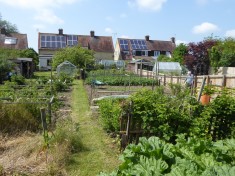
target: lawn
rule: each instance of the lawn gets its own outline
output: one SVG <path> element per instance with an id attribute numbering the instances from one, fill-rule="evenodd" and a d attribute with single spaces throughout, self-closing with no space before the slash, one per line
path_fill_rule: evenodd
<path id="1" fill-rule="evenodd" d="M 89 176 L 93 176 L 98 174 L 102 171 L 111 171 L 115 169 L 120 163 L 119 158 L 119 151 L 117 145 L 113 143 L 113 139 L 109 137 L 99 124 L 98 118 L 91 116 L 91 112 L 89 108 L 89 105 L 86 91 L 81 80 L 74 81 L 71 104 L 72 106 L 72 117 L 73 121 L 80 124 L 80 128 L 79 129 L 82 137 L 82 141 L 84 145 L 84 149 L 80 152 L 72 156 L 69 165 L 67 166 L 68 174 L 70 175 Z"/>

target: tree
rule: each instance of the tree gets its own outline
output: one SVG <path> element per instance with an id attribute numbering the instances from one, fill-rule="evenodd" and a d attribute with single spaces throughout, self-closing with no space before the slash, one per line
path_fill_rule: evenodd
<path id="1" fill-rule="evenodd" d="M 183 59 L 185 55 L 187 52 L 187 46 L 184 44 L 182 43 L 176 47 L 173 52 L 172 57 L 172 61 L 177 62 L 181 63 L 179 64 L 182 65 L 183 65 L 184 61 L 184 59 Z"/>
<path id="2" fill-rule="evenodd" d="M 32 58 L 34 63 L 36 64 L 34 65 L 38 65 L 39 61 L 39 57 L 37 52 L 32 48 L 28 48 L 28 49 L 21 50 L 19 54 L 20 57 Z"/>
<path id="3" fill-rule="evenodd" d="M 223 42 L 223 40 L 218 41 L 217 45 L 212 47 L 209 51 L 210 60 L 211 62 L 211 66 L 214 67 L 215 71 L 219 70 L 218 69 L 218 67 L 235 67 L 235 39 L 233 38 L 226 38 Z"/>
<path id="4" fill-rule="evenodd" d="M 1 14 L 0 15 L 0 29 L 3 28 L 5 28 L 7 34 L 12 33 L 18 33 L 19 32 L 17 26 L 14 24 L 13 24 L 6 20 L 3 20 Z"/>
<path id="5" fill-rule="evenodd" d="M 61 63 L 67 60 L 68 61 L 77 66 L 80 68 L 84 68 L 86 67 L 94 64 L 94 52 L 91 50 L 85 49 L 79 46 L 75 46 L 73 47 L 68 47 L 64 48 L 57 52 L 55 54 L 52 59 L 52 66 L 54 70 L 60 63 Z"/>
<path id="6" fill-rule="evenodd" d="M 17 58 L 20 54 L 20 50 L 13 49 L 1 48 L 0 49 L 0 59 L 12 59 Z"/>
<path id="7" fill-rule="evenodd" d="M 157 61 L 166 62 L 171 62 L 172 61 L 171 58 L 165 55 L 160 55 L 157 59 L 159 60 Z"/>
<path id="8" fill-rule="evenodd" d="M 198 75 L 208 75 L 210 66 L 209 51 L 212 47 L 216 45 L 218 41 L 213 39 L 208 39 L 198 43 L 189 43 L 187 48 L 187 52 L 184 57 L 184 63 L 186 66 L 193 74 Z"/>

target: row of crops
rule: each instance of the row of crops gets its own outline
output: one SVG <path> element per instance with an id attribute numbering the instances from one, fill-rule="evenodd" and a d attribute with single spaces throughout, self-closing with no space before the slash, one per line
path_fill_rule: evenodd
<path id="1" fill-rule="evenodd" d="M 101 70 L 91 71 L 88 75 L 87 79 L 85 81 L 86 84 L 93 84 L 95 80 L 96 81 L 99 81 L 107 85 L 114 86 L 121 86 L 130 85 L 134 86 L 145 85 L 157 85 L 157 80 L 154 78 L 149 79 L 144 77 L 139 76 L 132 73 L 121 70 L 116 70 L 113 69 L 109 70 Z"/>
<path id="2" fill-rule="evenodd" d="M 129 144 L 122 153 L 122 163 L 117 170 L 110 174 L 102 173 L 99 175 L 195 175 L 235 175 L 235 142 L 234 138 L 235 134 L 235 91 L 225 89 L 217 93 L 218 96 L 208 105 L 203 105 L 190 95 L 189 90 L 176 84 L 170 84 L 171 92 L 165 93 L 164 87 L 158 87 L 155 91 L 144 89 L 134 94 L 127 99 L 104 99 L 98 102 L 99 107 L 99 119 L 104 128 L 107 132 L 116 134 L 126 139 Z M 123 129 L 127 130 L 122 133 Z"/>

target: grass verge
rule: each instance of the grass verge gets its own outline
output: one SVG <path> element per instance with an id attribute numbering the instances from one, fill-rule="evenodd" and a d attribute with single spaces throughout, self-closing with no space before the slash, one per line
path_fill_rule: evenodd
<path id="1" fill-rule="evenodd" d="M 68 175 L 90 176 L 94 176 L 98 174 L 102 171 L 109 172 L 113 170 L 118 166 L 120 162 L 118 158 L 119 158 L 119 154 L 118 147 L 113 143 L 111 138 L 105 133 L 99 124 L 96 118 L 92 117 L 89 109 L 89 105 L 86 91 L 81 80 L 76 80 L 73 85 L 72 102 L 72 118 L 75 123 L 79 123 L 79 129 L 81 136 L 82 142 L 84 147 L 83 150 L 78 153 L 72 155 L 69 163 L 67 167 Z"/>

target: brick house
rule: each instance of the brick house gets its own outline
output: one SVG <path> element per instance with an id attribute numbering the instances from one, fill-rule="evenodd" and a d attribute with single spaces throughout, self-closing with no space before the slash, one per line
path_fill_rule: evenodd
<path id="1" fill-rule="evenodd" d="M 53 56 L 59 49 L 71 46 L 75 46 L 78 45 L 82 47 L 87 49 L 92 50 L 95 52 L 94 57 L 94 59 L 98 61 L 101 60 L 113 60 L 113 56 L 114 50 L 112 37 L 110 36 L 96 36 L 94 31 L 90 31 L 90 35 L 65 34 L 63 33 L 63 29 L 59 29 L 59 33 L 39 33 L 38 36 L 38 41 L 39 63 L 39 69 L 42 70 L 49 70 L 51 69 L 50 64 L 51 61 Z"/>

